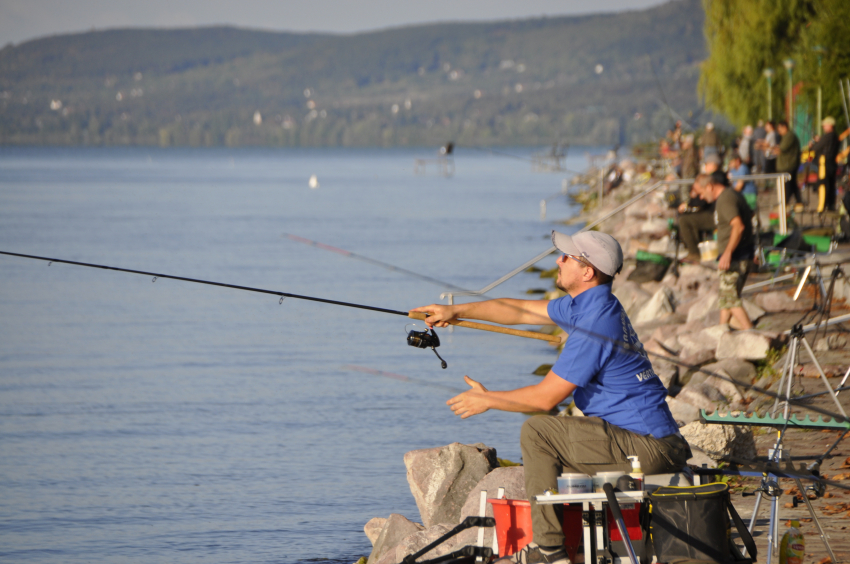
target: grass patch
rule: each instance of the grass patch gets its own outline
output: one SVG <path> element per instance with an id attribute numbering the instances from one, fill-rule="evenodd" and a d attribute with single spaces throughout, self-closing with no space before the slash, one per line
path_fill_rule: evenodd
<path id="1" fill-rule="evenodd" d="M 771 381 L 775 381 L 781 376 L 781 372 L 775 367 L 783 357 L 787 351 L 787 346 L 784 346 L 780 349 L 769 349 L 765 358 L 754 362 L 757 372 L 756 381 L 766 376 L 769 377 Z"/>
<path id="2" fill-rule="evenodd" d="M 511 461 L 507 459 L 496 458 L 499 463 L 501 467 L 507 467 L 522 466 L 522 464 Z"/>
<path id="3" fill-rule="evenodd" d="M 546 376 L 552 368 L 553 364 L 542 364 L 536 368 L 536 369 L 531 373 L 538 376 Z"/>

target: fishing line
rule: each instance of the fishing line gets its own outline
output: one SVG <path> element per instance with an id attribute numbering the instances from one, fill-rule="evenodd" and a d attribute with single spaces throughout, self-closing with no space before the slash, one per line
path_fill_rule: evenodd
<path id="1" fill-rule="evenodd" d="M 659 77 L 655 70 L 651 57 L 647 56 L 648 61 L 656 82 L 657 87 L 661 95 L 663 103 L 671 117 L 674 121 L 678 120 L 684 123 L 692 132 L 694 129 L 688 121 L 683 118 L 669 105 Z"/>
<path id="2" fill-rule="evenodd" d="M 464 148 L 477 151 L 489 153 L 495 155 L 502 156 L 535 164 L 539 164 L 539 161 L 531 158 L 506 153 L 488 148 L 470 146 Z M 577 175 L 582 175 L 586 173 L 577 171 L 564 167 L 560 167 L 561 170 Z"/>
<path id="3" fill-rule="evenodd" d="M 466 390 L 457 387 L 416 379 L 400 374 L 375 369 L 363 366 L 350 365 L 343 365 L 341 369 L 352 371 L 378 376 L 404 382 L 447 390 L 457 394 L 462 393 Z"/>
<path id="4" fill-rule="evenodd" d="M 329 251 L 343 256 L 372 264 L 391 271 L 397 272 L 439 285 L 440 286 L 462 292 L 468 292 L 468 290 L 447 282 L 425 275 L 408 270 L 394 265 L 326 244 L 288 233 L 284 233 L 280 236 L 286 237 L 293 241 Z"/>

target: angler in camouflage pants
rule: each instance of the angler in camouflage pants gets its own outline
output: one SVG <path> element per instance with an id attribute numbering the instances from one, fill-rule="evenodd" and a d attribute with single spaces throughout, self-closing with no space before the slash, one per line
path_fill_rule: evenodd
<path id="1" fill-rule="evenodd" d="M 728 270 L 724 271 L 719 271 L 719 281 L 718 304 L 718 309 L 729 309 L 737 307 L 744 307 L 740 296 L 753 262 L 752 260 L 739 260 L 737 261 L 732 261 Z"/>

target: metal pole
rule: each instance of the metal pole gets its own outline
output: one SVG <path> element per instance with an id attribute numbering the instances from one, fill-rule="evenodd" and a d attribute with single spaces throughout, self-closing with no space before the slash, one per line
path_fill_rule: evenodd
<path id="1" fill-rule="evenodd" d="M 819 535 L 829 555 L 833 562 L 837 562 L 836 556 L 834 554 L 828 541 L 829 535 L 824 530 L 815 512 L 800 478 L 794 478 L 798 489 L 802 495 L 809 512 L 813 519 L 818 530 Z"/>
<path id="2" fill-rule="evenodd" d="M 793 70 L 794 64 L 793 60 L 789 58 L 783 62 L 788 74 L 787 113 L 787 117 L 790 129 L 794 130 L 793 121 Z"/>
<path id="3" fill-rule="evenodd" d="M 818 77 L 817 100 L 817 127 L 819 136 L 823 134 L 822 125 L 822 55 L 825 49 L 819 45 L 814 47 L 814 51 L 818 54 Z"/>
<path id="4" fill-rule="evenodd" d="M 777 184 L 777 195 L 779 203 L 779 230 L 781 235 L 786 235 L 787 233 L 786 207 L 785 196 L 785 176 L 783 175 L 779 177 Z"/>
<path id="5" fill-rule="evenodd" d="M 767 115 L 769 121 L 772 121 L 772 79 L 774 72 L 772 68 L 765 68 L 763 73 L 767 80 L 767 102 L 768 110 Z"/>
<path id="6" fill-rule="evenodd" d="M 844 112 L 845 114 L 845 118 L 849 128 L 850 126 L 850 113 L 848 113 L 847 97 L 850 96 L 850 90 L 846 93 L 845 92 L 844 86 L 841 80 L 839 80 L 839 83 Z"/>
<path id="7" fill-rule="evenodd" d="M 772 122 L 772 78 L 768 76 L 768 120 Z"/>

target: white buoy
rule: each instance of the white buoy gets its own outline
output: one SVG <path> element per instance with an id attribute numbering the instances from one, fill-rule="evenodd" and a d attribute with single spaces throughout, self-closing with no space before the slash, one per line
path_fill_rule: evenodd
<path id="1" fill-rule="evenodd" d="M 311 189 L 315 189 L 319 188 L 319 183 L 316 175 L 315 174 L 310 177 L 308 184 Z"/>

